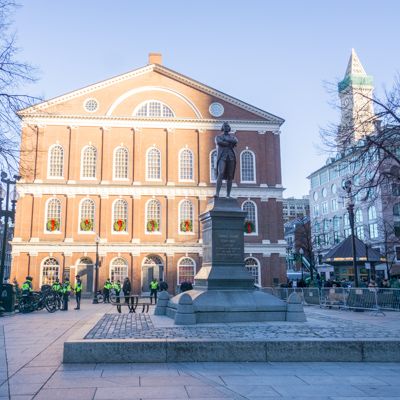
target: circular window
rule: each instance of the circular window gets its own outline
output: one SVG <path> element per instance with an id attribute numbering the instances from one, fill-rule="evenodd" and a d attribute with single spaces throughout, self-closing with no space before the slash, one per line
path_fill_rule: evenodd
<path id="1" fill-rule="evenodd" d="M 336 194 L 337 189 L 336 184 L 334 184 L 331 186 L 331 190 L 332 194 Z"/>
<path id="2" fill-rule="evenodd" d="M 327 189 L 325 188 L 323 188 L 322 193 L 323 198 L 326 198 L 327 194 Z"/>
<path id="3" fill-rule="evenodd" d="M 318 193 L 316 192 L 315 191 L 313 195 L 314 201 L 317 201 L 318 199 Z"/>
<path id="4" fill-rule="evenodd" d="M 212 103 L 209 108 L 209 110 L 212 116 L 217 117 L 218 117 L 222 116 L 224 112 L 224 108 L 222 104 L 218 103 Z"/>
<path id="5" fill-rule="evenodd" d="M 89 112 L 94 112 L 98 109 L 99 105 L 99 103 L 94 99 L 87 99 L 86 101 L 85 99 L 84 106 L 85 110 Z"/>

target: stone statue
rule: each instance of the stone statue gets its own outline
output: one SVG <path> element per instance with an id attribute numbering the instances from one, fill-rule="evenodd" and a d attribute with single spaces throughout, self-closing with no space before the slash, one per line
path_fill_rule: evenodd
<path id="1" fill-rule="evenodd" d="M 236 164 L 236 154 L 234 148 L 237 146 L 238 140 L 237 138 L 230 135 L 229 133 L 231 130 L 230 125 L 226 122 L 224 122 L 221 128 L 222 134 L 217 136 L 215 140 L 218 149 L 217 152 L 217 171 L 216 192 L 216 196 L 219 197 L 220 190 L 222 185 L 222 181 L 224 178 L 227 182 L 227 198 L 230 198 L 230 194 L 232 186 L 232 181 L 234 177 L 235 170 Z"/>

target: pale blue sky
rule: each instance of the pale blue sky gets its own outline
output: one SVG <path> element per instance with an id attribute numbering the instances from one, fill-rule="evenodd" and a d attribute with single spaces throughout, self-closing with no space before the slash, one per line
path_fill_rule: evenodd
<path id="1" fill-rule="evenodd" d="M 303 1 L 250 1 L 220 0 L 185 1 L 87 0 L 23 0 L 15 19 L 19 34 L 20 58 L 38 65 L 42 71 L 42 79 L 36 85 L 29 88 L 30 93 L 42 93 L 48 99 L 147 65 L 149 52 L 160 52 L 163 56 L 163 65 L 285 119 L 282 129 L 281 142 L 284 197 L 308 194 L 309 186 L 306 176 L 323 165 L 327 156 L 318 156 L 313 144 L 318 144 L 319 127 L 338 120 L 338 114 L 328 103 L 331 99 L 324 89 L 323 81 L 336 82 L 343 77 L 353 47 L 368 74 L 373 75 L 376 91 L 381 92 L 383 85 L 391 86 L 400 64 L 399 29 L 400 1 L 337 0 Z"/>

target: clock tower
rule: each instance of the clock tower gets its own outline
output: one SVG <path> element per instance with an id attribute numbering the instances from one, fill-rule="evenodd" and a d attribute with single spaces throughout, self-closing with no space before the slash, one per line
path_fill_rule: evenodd
<path id="1" fill-rule="evenodd" d="M 353 48 L 346 71 L 344 79 L 338 84 L 339 96 L 341 100 L 341 111 L 342 117 L 338 132 L 337 139 L 338 147 L 339 151 L 343 151 L 347 148 L 356 144 L 364 136 L 368 135 L 374 131 L 374 121 L 376 117 L 373 108 L 373 77 L 366 74 L 366 73 Z"/>

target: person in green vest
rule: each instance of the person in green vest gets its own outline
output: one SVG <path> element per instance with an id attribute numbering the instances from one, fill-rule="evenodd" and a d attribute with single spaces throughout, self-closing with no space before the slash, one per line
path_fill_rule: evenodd
<path id="1" fill-rule="evenodd" d="M 155 300 L 155 304 L 157 304 L 157 294 L 159 287 L 158 283 L 156 278 L 154 278 L 151 282 L 149 286 L 150 288 L 150 301 L 152 305 L 153 297 L 154 295 Z"/>
<path id="2" fill-rule="evenodd" d="M 60 282 L 59 283 L 59 278 L 56 278 L 56 281 L 53 283 L 52 288 L 56 293 L 60 293 L 61 291 L 62 286 Z"/>
<path id="3" fill-rule="evenodd" d="M 109 300 L 110 290 L 112 286 L 110 280 L 110 278 L 108 278 L 104 285 L 104 303 L 108 303 L 110 302 Z"/>
<path id="4" fill-rule="evenodd" d="M 33 278 L 29 276 L 27 276 L 25 281 L 21 288 L 23 295 L 31 295 L 32 290 L 33 292 L 33 287 L 32 282 Z"/>
<path id="5" fill-rule="evenodd" d="M 72 289 L 68 278 L 66 279 L 65 280 L 63 288 L 62 286 L 63 302 L 63 308 L 60 310 L 63 311 L 67 311 L 68 309 L 68 298 Z"/>
<path id="6" fill-rule="evenodd" d="M 80 275 L 76 275 L 76 282 L 74 288 L 77 305 L 78 306 L 74 309 L 76 310 L 80 310 L 80 306 L 82 287 L 82 283 L 80 279 Z"/>
<path id="7" fill-rule="evenodd" d="M 120 280 L 116 280 L 118 281 L 113 285 L 114 291 L 115 289 L 116 298 L 116 302 L 119 303 L 120 303 L 120 297 L 119 299 L 121 288 L 121 284 Z"/>

